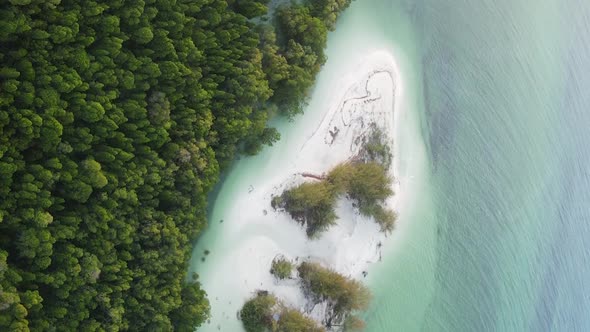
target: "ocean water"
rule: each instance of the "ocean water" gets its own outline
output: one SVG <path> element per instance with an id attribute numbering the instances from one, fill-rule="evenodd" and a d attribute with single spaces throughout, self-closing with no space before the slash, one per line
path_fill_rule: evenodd
<path id="1" fill-rule="evenodd" d="M 398 61 L 404 86 L 402 127 L 394 150 L 400 160 L 400 177 L 406 179 L 399 225 L 386 246 L 382 262 L 373 265 L 366 280 L 373 293 L 372 305 L 364 315 L 368 332 L 411 331 L 590 331 L 590 1 L 574 0 L 355 0 L 339 21 L 336 31 L 329 35 L 327 54 L 329 59 L 321 73 L 306 114 L 292 122 L 276 121 L 284 140 L 258 156 L 239 160 L 229 173 L 211 205 L 210 227 L 196 245 L 191 266 L 208 284 L 215 284 L 215 276 L 207 272 L 212 264 L 222 263 L 232 240 L 224 237 L 230 221 L 220 222 L 240 195 L 247 195 L 248 185 L 289 161 L 290 151 L 321 118 L 314 112 L 331 91 L 328 82 L 341 74 L 338 69 L 356 54 L 372 49 L 389 49 Z M 209 293 L 217 316 L 222 313 L 215 294 Z M 209 325 L 202 330 L 226 330 L 223 325 Z M 205 263 L 200 261 L 204 249 L 212 249 Z M 223 312 L 223 318 L 235 316 L 235 312 Z"/>
<path id="2" fill-rule="evenodd" d="M 372 273 L 370 283 L 375 297 L 372 308 L 365 316 L 370 331 L 590 331 L 590 153 L 590 1 L 514 0 L 428 0 L 418 1 L 361 0 L 354 3 L 340 23 L 347 26 L 350 16 L 358 16 L 379 24 L 387 33 L 387 38 L 401 50 L 412 52 L 413 69 L 420 78 L 413 85 L 420 101 L 415 104 L 428 152 L 428 169 L 423 178 L 424 202 L 417 200 L 401 222 L 412 224 L 404 230 L 403 241 Z"/>

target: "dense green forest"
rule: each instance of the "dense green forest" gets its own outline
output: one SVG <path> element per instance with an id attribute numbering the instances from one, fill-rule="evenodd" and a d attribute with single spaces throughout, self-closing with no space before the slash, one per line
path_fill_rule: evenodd
<path id="1" fill-rule="evenodd" d="M 350 0 L 317 0 L 280 7 L 269 23 L 255 24 L 253 18 L 266 14 L 268 0 L 4 0 L 0 5 L 0 331 L 107 331 L 130 330 L 155 331 L 191 331 L 208 318 L 209 304 L 195 277 L 186 277 L 191 242 L 206 225 L 206 197 L 222 171 L 240 151 L 251 154 L 279 139 L 277 131 L 266 126 L 269 117 L 279 114 L 291 117 L 301 111 L 315 76 L 326 59 L 323 52 L 328 30 L 333 29 L 337 15 L 350 4 Z"/>

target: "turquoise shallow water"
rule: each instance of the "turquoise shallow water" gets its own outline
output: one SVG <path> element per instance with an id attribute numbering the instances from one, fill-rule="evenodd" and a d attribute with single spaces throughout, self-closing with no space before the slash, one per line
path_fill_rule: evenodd
<path id="1" fill-rule="evenodd" d="M 420 91 L 423 104 L 414 109 L 422 116 L 423 132 L 429 148 L 429 173 L 423 194 L 431 197 L 427 205 L 417 201 L 414 212 L 403 221 L 427 226 L 411 226 L 406 235 L 409 239 L 372 274 L 371 285 L 376 298 L 367 318 L 369 331 L 590 331 L 590 193 L 590 76 L 590 3 L 583 1 L 487 1 L 421 1 L 407 2 L 366 0 L 355 3 L 348 15 L 366 15 L 367 19 L 380 21 L 392 43 L 417 51 L 414 67 L 423 77 L 412 87 Z"/>
<path id="2" fill-rule="evenodd" d="M 337 74 L 338 64 L 346 61 L 348 52 L 361 52 L 363 48 L 385 48 L 393 50 L 399 62 L 405 93 L 403 107 L 408 109 L 407 128 L 402 128 L 399 156 L 404 160 L 415 152 L 413 147 L 426 147 L 424 157 L 401 165 L 401 174 L 412 174 L 412 197 L 402 211 L 399 230 L 382 262 L 371 267 L 367 281 L 375 297 L 365 317 L 368 331 L 590 331 L 590 144 L 590 2 L 579 0 L 356 0 L 339 21 L 336 32 L 330 35 L 327 52 L 329 60 L 318 82 Z M 219 198 L 212 207 L 211 219 L 214 223 L 197 245 L 196 253 L 217 243 L 223 251 L 222 224 L 216 223 L 232 205 L 232 201 L 264 165 L 279 163 L 289 156 L 289 142 L 305 131 L 305 122 L 314 123 L 314 114 L 308 114 L 292 123 L 278 123 L 284 141 L 254 158 L 238 162 L 221 188 Z M 204 273 L 207 268 L 195 254 L 192 270 Z M 330 90 L 314 91 L 309 111 L 313 111 L 314 102 Z M 211 260 L 217 259 L 217 251 L 213 251 Z"/>

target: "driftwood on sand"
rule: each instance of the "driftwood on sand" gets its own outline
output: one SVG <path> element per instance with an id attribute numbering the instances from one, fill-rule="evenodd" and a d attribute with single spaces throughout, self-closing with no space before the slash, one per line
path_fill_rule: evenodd
<path id="1" fill-rule="evenodd" d="M 319 175 L 311 173 L 304 172 L 300 174 L 302 177 L 311 178 L 322 181 L 326 179 L 325 175 Z"/>

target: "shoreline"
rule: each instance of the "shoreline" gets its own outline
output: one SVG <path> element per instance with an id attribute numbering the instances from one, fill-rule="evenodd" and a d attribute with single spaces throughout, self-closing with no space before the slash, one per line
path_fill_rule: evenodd
<path id="1" fill-rule="evenodd" d="M 213 244 L 210 257 L 199 267 L 203 288 L 207 291 L 211 305 L 211 320 L 200 328 L 204 330 L 234 329 L 241 324 L 235 315 L 245 301 L 257 290 L 267 290 L 283 299 L 284 303 L 302 311 L 318 321 L 323 315 L 322 305 L 310 306 L 299 288 L 296 280 L 276 281 L 269 271 L 272 260 L 279 254 L 297 263 L 306 260 L 318 262 L 347 276 L 363 280 L 369 266 L 381 260 L 381 250 L 392 236 L 385 236 L 374 221 L 360 215 L 344 197 L 338 200 L 336 211 L 338 218 L 337 223 L 317 239 L 308 240 L 303 226 L 291 219 L 287 213 L 274 211 L 270 205 L 272 196 L 281 194 L 284 189 L 305 181 L 314 181 L 304 174 L 322 175 L 336 165 L 353 157 L 360 145 L 354 141 L 367 130 L 369 122 L 376 122 L 386 135 L 393 154 L 393 161 L 388 171 L 394 179 L 394 196 L 387 200 L 387 206 L 397 211 L 401 200 L 398 151 L 395 147 L 399 113 L 399 98 L 402 86 L 398 67 L 392 54 L 381 49 L 366 54 L 359 63 L 338 69 L 345 71 L 340 79 L 331 86 L 329 107 L 321 117 L 320 123 L 309 124 L 316 127 L 302 143 L 294 146 L 288 160 L 274 168 L 272 173 L 256 179 L 248 186 L 233 193 L 231 208 L 224 212 L 223 232 Z M 203 248 L 198 245 L 192 255 L 198 255 L 198 250 Z M 336 135 L 329 131 L 335 127 L 339 128 Z"/>

